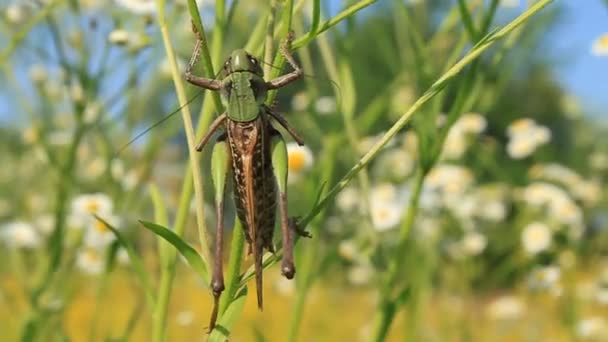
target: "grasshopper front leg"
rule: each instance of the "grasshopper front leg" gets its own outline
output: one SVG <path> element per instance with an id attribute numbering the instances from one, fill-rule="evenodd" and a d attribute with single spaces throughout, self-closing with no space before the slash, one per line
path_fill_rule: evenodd
<path id="1" fill-rule="evenodd" d="M 214 258 L 211 285 L 214 297 L 214 307 L 210 319 L 209 332 L 214 329 L 217 318 L 219 305 L 219 299 L 225 287 L 223 275 L 223 265 L 222 261 L 223 257 L 224 213 L 224 208 L 225 186 L 228 173 L 230 169 L 230 157 L 228 144 L 220 137 L 213 149 L 211 163 L 212 179 L 214 187 L 217 222 L 216 221 L 215 243 Z"/>
<path id="2" fill-rule="evenodd" d="M 293 41 L 294 37 L 293 31 L 290 31 L 286 39 L 282 45 L 280 49 L 281 53 L 285 58 L 290 65 L 293 69 L 295 70 L 287 74 L 281 76 L 275 79 L 271 80 L 266 83 L 268 89 L 277 89 L 282 87 L 298 79 L 303 75 L 303 71 L 295 61 L 294 57 L 290 51 L 291 43 Z"/>
<path id="3" fill-rule="evenodd" d="M 203 88 L 216 91 L 219 91 L 221 87 L 221 81 L 213 79 L 202 77 L 197 76 L 192 74 L 192 70 L 198 61 L 200 54 L 201 49 L 203 42 L 203 40 L 199 32 L 197 31 L 195 26 L 193 24 L 193 30 L 197 39 L 193 53 L 189 62 L 186 68 L 184 77 L 188 82 Z"/>

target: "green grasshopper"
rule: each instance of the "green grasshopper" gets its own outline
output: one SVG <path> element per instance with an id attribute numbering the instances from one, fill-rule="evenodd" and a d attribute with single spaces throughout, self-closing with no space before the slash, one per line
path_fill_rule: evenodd
<path id="1" fill-rule="evenodd" d="M 211 284 L 215 302 L 210 325 L 211 330 L 215 324 L 219 299 L 224 287 L 222 256 L 224 228 L 224 194 L 228 173 L 232 171 L 235 203 L 238 217 L 244 229 L 249 254 L 253 254 L 258 308 L 263 309 L 262 258 L 265 249 L 274 253 L 273 236 L 277 203 L 279 208 L 283 244 L 282 275 L 291 280 L 295 274 L 293 251 L 294 232 L 309 237 L 307 232 L 298 230 L 295 219 L 287 216 L 287 151 L 285 142 L 279 131 L 272 126 L 273 120 L 286 129 L 298 144 L 302 145 L 303 141 L 281 115 L 264 104 L 268 90 L 280 88 L 300 78 L 303 74 L 289 50 L 293 36 L 292 32 L 281 46 L 281 52 L 294 70 L 273 80 L 265 81 L 260 61 L 242 49 L 233 51 L 222 67 L 219 79 L 204 78 L 193 75 L 192 70 L 198 59 L 203 41 L 199 33 L 195 32 L 197 40 L 193 54 L 185 72 L 185 79 L 196 86 L 220 92 L 222 102 L 227 110 L 214 120 L 196 148 L 199 152 L 221 126 L 225 131 L 217 139 L 212 152 L 211 166 L 214 189 L 217 221 L 216 225 L 214 259 Z"/>

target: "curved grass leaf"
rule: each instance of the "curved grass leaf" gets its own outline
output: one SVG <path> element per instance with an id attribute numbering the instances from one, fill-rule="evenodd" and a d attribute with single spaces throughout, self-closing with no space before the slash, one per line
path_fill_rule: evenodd
<path id="1" fill-rule="evenodd" d="M 217 323 L 215 327 L 209 336 L 208 341 L 211 342 L 222 342 L 227 341 L 231 330 L 241 313 L 242 313 L 247 295 L 247 287 L 244 287 L 239 291 Z"/>
<path id="2" fill-rule="evenodd" d="M 129 240 L 124 237 L 116 228 L 111 225 L 106 221 L 100 217 L 96 215 L 94 215 L 95 218 L 106 226 L 116 237 L 118 241 L 126 250 L 130 260 L 130 264 L 131 264 L 144 290 L 145 295 L 147 303 L 151 309 L 152 307 L 153 309 L 155 300 L 154 301 L 153 289 L 152 285 L 144 268 L 143 263 L 139 256 L 136 252 Z"/>
<path id="3" fill-rule="evenodd" d="M 189 265 L 193 268 L 206 283 L 210 281 L 207 264 L 196 250 L 171 230 L 167 228 L 157 224 L 140 220 L 139 222 L 146 228 L 161 237 L 174 246 L 187 261 Z"/>

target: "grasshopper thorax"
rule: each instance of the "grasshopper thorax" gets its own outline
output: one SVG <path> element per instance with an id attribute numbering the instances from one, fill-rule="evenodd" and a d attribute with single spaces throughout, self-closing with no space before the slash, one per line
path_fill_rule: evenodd
<path id="1" fill-rule="evenodd" d="M 225 63 L 223 67 L 223 75 L 221 91 L 221 97 L 224 105 L 227 109 L 226 113 L 228 118 L 234 121 L 242 122 L 246 122 L 254 120 L 259 116 L 267 94 L 267 85 L 263 78 L 263 71 L 258 60 L 244 50 L 240 49 L 232 52 L 229 58 Z"/>

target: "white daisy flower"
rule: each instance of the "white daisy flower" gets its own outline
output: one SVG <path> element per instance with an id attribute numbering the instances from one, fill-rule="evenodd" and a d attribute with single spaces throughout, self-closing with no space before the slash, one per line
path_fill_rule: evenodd
<path id="1" fill-rule="evenodd" d="M 348 279 L 351 284 L 356 285 L 364 285 L 370 282 L 373 276 L 374 272 L 370 266 L 366 265 L 357 265 L 350 268 L 347 274 Z"/>
<path id="2" fill-rule="evenodd" d="M 114 234 L 105 224 L 98 220 L 94 219 L 87 227 L 84 237 L 84 245 L 89 247 L 98 248 L 103 248 L 107 246 L 117 239 Z M 113 227 L 119 230 L 119 225 L 120 221 L 118 217 L 113 215 L 100 216 Z"/>
<path id="3" fill-rule="evenodd" d="M 531 289 L 536 290 L 547 290 L 552 289 L 558 286 L 558 282 L 561 276 L 561 269 L 557 266 L 547 266 L 543 267 L 540 267 L 533 270 L 528 278 L 528 285 Z"/>
<path id="4" fill-rule="evenodd" d="M 152 15 L 156 14 L 156 1 L 152 0 L 114 0 L 118 5 L 132 12 L 137 15 Z"/>
<path id="5" fill-rule="evenodd" d="M 3 225 L 0 229 L 0 237 L 9 247 L 30 249 L 38 247 L 42 242 L 39 234 L 31 224 L 23 221 L 15 221 Z"/>
<path id="6" fill-rule="evenodd" d="M 289 175 L 288 180 L 295 181 L 299 175 L 311 168 L 314 162 L 314 158 L 311 150 L 306 146 L 300 146 L 295 142 L 291 142 L 287 144 L 288 161 L 288 165 Z"/>
<path id="7" fill-rule="evenodd" d="M 176 316 L 176 321 L 178 325 L 183 326 L 188 326 L 192 324 L 193 323 L 195 319 L 195 315 L 193 311 L 189 310 L 179 312 Z"/>
<path id="8" fill-rule="evenodd" d="M 465 254 L 472 256 L 478 255 L 483 252 L 487 245 L 487 239 L 484 235 L 477 232 L 472 232 L 466 234 L 461 241 L 462 249 Z"/>
<path id="9" fill-rule="evenodd" d="M 550 141 L 551 133 L 549 129 L 541 125 L 537 125 L 533 119 L 525 118 L 516 120 L 509 125 L 507 132 L 509 139 L 507 146 L 507 152 L 512 159 L 521 159 L 530 155 L 540 146 Z"/>
<path id="10" fill-rule="evenodd" d="M 95 193 L 93 194 L 86 194 L 80 195 L 73 199 L 72 204 L 72 213 L 86 218 L 90 218 L 94 214 L 101 216 L 108 216 L 112 213 L 113 209 L 113 204 L 112 200 L 108 195 L 101 193 Z"/>
<path id="11" fill-rule="evenodd" d="M 359 248 L 355 241 L 351 239 L 347 240 L 344 240 L 339 243 L 338 248 L 338 254 L 343 258 L 348 261 L 353 261 L 361 259 L 362 256 Z"/>
<path id="12" fill-rule="evenodd" d="M 536 254 L 546 250 L 551 246 L 552 237 L 552 233 L 550 229 L 546 224 L 539 222 L 533 222 L 528 225 L 523 229 L 521 239 L 524 249 L 530 254 Z"/>
<path id="13" fill-rule="evenodd" d="M 274 283 L 274 288 L 276 292 L 286 297 L 292 296 L 295 292 L 296 290 L 295 283 L 294 281 L 281 276 L 282 277 L 277 277 Z"/>
<path id="14" fill-rule="evenodd" d="M 608 324 L 605 318 L 600 316 L 593 316 L 581 320 L 577 323 L 576 330 L 577 335 L 581 338 L 601 340 L 602 339 L 608 338 Z"/>
<path id="15" fill-rule="evenodd" d="M 102 251 L 94 248 L 86 248 L 79 251 L 77 255 L 76 264 L 79 269 L 86 274 L 91 275 L 97 275 L 103 272 L 105 267 L 104 262 L 104 256 Z"/>
<path id="16" fill-rule="evenodd" d="M 316 102 L 315 103 L 315 108 L 316 112 L 322 115 L 326 115 L 328 114 L 335 113 L 336 111 L 336 102 L 334 97 L 328 96 L 323 96 L 319 98 L 318 98 Z"/>
<path id="17" fill-rule="evenodd" d="M 396 227 L 401 220 L 403 213 L 403 205 L 393 202 L 384 202 L 379 201 L 375 202 L 371 202 L 371 214 L 372 222 L 377 231 L 385 231 Z"/>
<path id="18" fill-rule="evenodd" d="M 336 204 L 339 209 L 345 212 L 350 212 L 355 210 L 360 207 L 361 200 L 359 190 L 353 186 L 349 186 L 342 190 L 336 197 Z"/>
<path id="19" fill-rule="evenodd" d="M 499 6 L 500 5 L 501 7 L 510 8 L 518 8 L 520 5 L 520 0 L 500 0 Z"/>
<path id="20" fill-rule="evenodd" d="M 30 79 L 33 83 L 40 84 L 44 83 L 48 78 L 48 74 L 47 69 L 46 67 L 40 64 L 35 64 L 30 67 L 28 71 L 28 75 Z"/>
<path id="21" fill-rule="evenodd" d="M 520 299 L 514 296 L 503 296 L 496 299 L 487 306 L 486 313 L 491 319 L 496 320 L 515 320 L 521 318 L 524 314 L 526 310 L 526 306 L 524 302 Z"/>

